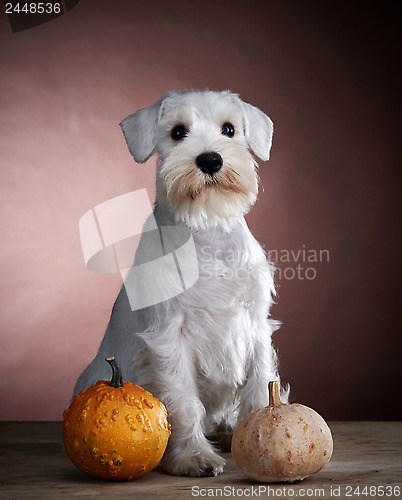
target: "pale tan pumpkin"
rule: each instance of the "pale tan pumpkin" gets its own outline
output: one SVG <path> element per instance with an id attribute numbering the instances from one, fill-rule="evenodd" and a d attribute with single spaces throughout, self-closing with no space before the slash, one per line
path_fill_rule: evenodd
<path id="1" fill-rule="evenodd" d="M 333 442 L 331 432 L 328 426 L 321 416 L 312 409 L 298 403 L 290 404 L 283 404 L 280 398 L 278 382 L 269 382 L 269 389 L 270 400 L 268 406 L 251 413 L 245 417 L 235 430 L 232 441 L 232 455 L 237 466 L 248 477 L 259 482 L 290 482 L 303 479 L 317 472 L 330 460 L 333 449 Z"/>
<path id="2" fill-rule="evenodd" d="M 163 404 L 150 393 L 141 387 L 128 382 L 123 382 L 121 371 L 114 358 L 106 358 L 113 370 L 112 381 L 100 381 L 79 393 L 63 416 L 63 439 L 66 452 L 68 456 L 78 469 L 93 477 L 111 480 L 130 480 L 144 475 L 157 466 L 165 451 L 170 434 L 170 426 L 167 420 L 167 413 Z"/>

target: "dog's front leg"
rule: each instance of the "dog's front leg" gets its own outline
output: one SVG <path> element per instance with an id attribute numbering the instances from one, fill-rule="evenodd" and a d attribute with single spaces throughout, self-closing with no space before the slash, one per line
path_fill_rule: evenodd
<path id="1" fill-rule="evenodd" d="M 191 350 L 181 330 L 181 325 L 177 330 L 177 318 L 175 318 L 175 329 L 170 325 L 169 331 L 157 332 L 149 332 L 141 335 L 150 350 L 150 362 L 147 368 L 147 380 L 146 385 L 166 406 L 172 431 L 168 446 L 162 461 L 163 467 L 171 474 L 189 476 L 214 476 L 223 472 L 225 462 L 217 453 L 204 434 L 205 409 L 199 397 L 196 380 L 196 374 Z"/>
<path id="2" fill-rule="evenodd" d="M 172 427 L 172 432 L 167 449 L 162 461 L 164 467 L 170 474 L 198 477 L 215 476 L 223 472 L 225 462 L 215 451 L 213 447 L 204 434 L 203 422 L 205 415 L 205 410 L 198 397 L 189 395 L 188 391 L 192 391 L 191 384 L 184 386 L 180 384 L 170 386 L 163 398 L 167 407 L 169 421 Z"/>
<path id="3" fill-rule="evenodd" d="M 252 358 L 250 361 L 245 384 L 240 391 L 240 404 L 238 422 L 240 422 L 249 412 L 257 410 L 267 405 L 269 396 L 268 393 L 268 382 L 275 380 L 279 380 L 277 361 L 277 356 L 272 344 L 271 338 L 272 334 L 278 327 L 276 321 L 263 319 L 260 324 Z M 288 398 L 288 390 L 282 393 L 282 401 L 286 402 Z"/>

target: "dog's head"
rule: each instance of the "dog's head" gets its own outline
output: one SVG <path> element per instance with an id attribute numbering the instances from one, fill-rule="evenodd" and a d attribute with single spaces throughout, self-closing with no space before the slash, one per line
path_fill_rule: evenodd
<path id="1" fill-rule="evenodd" d="M 152 106 L 140 110 L 124 119 L 121 124 L 130 151 L 137 162 L 144 163 L 154 152 L 159 155 L 157 178 L 157 201 L 168 204 L 176 219 L 195 229 L 203 229 L 221 224 L 227 227 L 230 222 L 247 212 L 256 199 L 258 191 L 257 165 L 251 152 L 264 161 L 269 159 L 273 130 L 273 123 L 261 110 L 241 100 L 237 95 L 227 91 L 220 92 L 206 91 L 173 91 Z"/>

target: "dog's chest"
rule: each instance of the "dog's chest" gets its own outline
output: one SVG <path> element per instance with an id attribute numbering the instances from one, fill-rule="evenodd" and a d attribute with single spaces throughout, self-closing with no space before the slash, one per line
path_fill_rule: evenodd
<path id="1" fill-rule="evenodd" d="M 221 241 L 196 241 L 200 276 L 198 281 L 187 293 L 184 301 L 185 321 L 183 325 L 183 332 L 190 344 L 199 377 L 206 377 L 210 380 L 236 386 L 244 382 L 249 361 L 253 351 L 257 331 L 256 302 L 260 300 L 258 292 L 258 274 L 252 256 L 253 249 L 241 238 L 228 239 Z"/>

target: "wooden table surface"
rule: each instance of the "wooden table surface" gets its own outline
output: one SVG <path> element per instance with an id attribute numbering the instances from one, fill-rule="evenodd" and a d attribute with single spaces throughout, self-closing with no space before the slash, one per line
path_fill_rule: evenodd
<path id="1" fill-rule="evenodd" d="M 326 498 L 398 498 L 402 485 L 402 422 L 333 422 L 329 424 L 334 436 L 334 453 L 331 461 L 321 472 L 299 483 L 270 485 L 250 481 L 238 471 L 229 453 L 224 454 L 227 464 L 224 474 L 211 478 L 190 478 L 170 476 L 158 469 L 139 479 L 120 483 L 96 480 L 88 477 L 76 469 L 65 455 L 61 439 L 61 424 L 57 422 L 0 422 L 0 500 L 77 498 L 134 499 L 158 498 L 172 499 L 204 497 L 233 498 L 245 497 L 266 498 L 290 498 L 295 497 Z"/>

